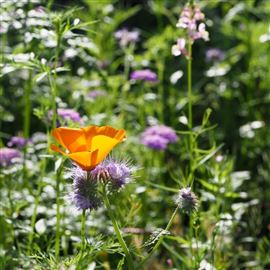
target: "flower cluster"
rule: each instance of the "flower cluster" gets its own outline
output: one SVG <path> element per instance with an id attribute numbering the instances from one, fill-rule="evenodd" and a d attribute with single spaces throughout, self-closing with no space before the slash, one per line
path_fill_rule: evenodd
<path id="1" fill-rule="evenodd" d="M 157 74 L 152 71 L 148 69 L 145 69 L 141 70 L 133 71 L 130 76 L 131 81 L 132 80 L 139 81 L 143 81 L 156 82 L 158 81 Z"/>
<path id="2" fill-rule="evenodd" d="M 195 6 L 186 6 L 183 10 L 181 14 L 177 24 L 176 25 L 177 28 L 183 28 L 186 34 L 186 38 L 180 38 L 178 39 L 176 44 L 172 46 L 172 53 L 174 56 L 178 56 L 182 54 L 188 56 L 188 54 L 186 48 L 185 48 L 187 43 L 191 43 L 198 39 L 203 39 L 206 41 L 210 40 L 209 39 L 209 34 L 206 30 L 205 24 L 203 21 L 205 17 L 205 16 L 201 11 L 199 7 Z"/>
<path id="3" fill-rule="evenodd" d="M 123 161 L 116 161 L 110 158 L 108 158 L 95 167 L 93 170 L 87 172 L 78 166 L 74 166 L 71 170 L 71 174 L 73 179 L 73 188 L 70 197 L 72 201 L 75 205 L 77 209 L 81 210 L 85 210 L 87 209 L 92 210 L 96 209 L 100 206 L 102 201 L 102 197 L 99 193 L 99 187 L 104 184 L 110 192 L 116 192 L 129 182 L 130 182 L 132 174 L 134 170 L 127 162 Z"/>
<path id="4" fill-rule="evenodd" d="M 129 31 L 126 29 L 122 29 L 115 32 L 115 38 L 118 40 L 121 47 L 126 47 L 130 44 L 135 43 L 138 41 L 139 37 L 139 32 L 137 31 Z"/>
<path id="5" fill-rule="evenodd" d="M 11 165 L 15 163 L 15 159 L 21 157 L 21 153 L 17 149 L 7 148 L 1 148 L 0 151 L 0 166 L 4 166 L 3 167 Z"/>
<path id="6" fill-rule="evenodd" d="M 155 126 L 149 127 L 142 133 L 140 142 L 150 148 L 157 150 L 164 150 L 166 149 L 168 144 L 176 142 L 178 138 L 175 131 L 171 128 L 167 126 L 163 125 L 157 125 Z"/>
<path id="7" fill-rule="evenodd" d="M 81 119 L 80 114 L 72 109 L 68 109 L 60 108 L 58 110 L 57 108 L 57 113 L 60 118 L 61 119 L 62 119 L 64 123 L 71 121 L 75 123 L 82 123 L 82 117 Z M 52 119 L 53 112 L 51 111 L 49 111 L 48 114 L 48 118 L 51 119 Z"/>
<path id="8" fill-rule="evenodd" d="M 20 136 L 13 136 L 7 144 L 8 147 L 10 147 L 23 148 L 27 143 L 27 139 L 24 138 Z"/>
<path id="9" fill-rule="evenodd" d="M 188 188 L 184 188 L 180 189 L 180 191 L 177 198 L 176 198 L 175 202 L 181 210 L 185 213 L 189 214 L 193 212 L 197 211 L 198 205 L 198 199 L 196 195 L 192 192 L 190 187 L 186 187 Z"/>

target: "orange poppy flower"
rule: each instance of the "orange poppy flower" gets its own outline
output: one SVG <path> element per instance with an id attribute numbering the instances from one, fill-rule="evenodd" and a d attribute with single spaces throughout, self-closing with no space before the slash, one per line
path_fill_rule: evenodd
<path id="1" fill-rule="evenodd" d="M 87 170 L 91 170 L 97 166 L 109 153 L 111 150 L 125 138 L 126 133 L 124 129 L 117 130 L 112 127 L 108 126 L 88 126 L 90 127 L 79 128 L 75 128 L 61 127 L 57 128 L 52 131 L 52 135 L 61 146 L 67 150 L 65 152 L 59 148 L 55 145 L 51 144 L 51 149 L 60 153 L 68 157 L 78 164 L 82 169 Z"/>

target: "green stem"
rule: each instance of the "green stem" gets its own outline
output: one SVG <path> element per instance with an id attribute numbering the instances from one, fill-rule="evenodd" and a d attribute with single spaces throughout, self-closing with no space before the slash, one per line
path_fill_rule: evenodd
<path id="1" fill-rule="evenodd" d="M 85 231 L 87 230 L 85 230 L 86 224 L 86 211 L 85 208 L 82 212 L 81 219 L 81 252 L 82 254 L 84 250 L 86 245 L 86 235 Z"/>
<path id="2" fill-rule="evenodd" d="M 130 270 L 134 269 L 134 267 L 131 255 L 129 250 L 121 234 L 121 232 L 117 222 L 113 214 L 113 212 L 111 208 L 110 203 L 105 190 L 104 189 L 103 196 L 106 208 L 108 212 L 109 216 L 111 220 L 116 234 L 119 242 L 126 256 L 127 261 L 128 265 L 128 269 Z"/>
<path id="3" fill-rule="evenodd" d="M 190 131 L 192 131 L 193 125 L 192 106 L 192 68 L 192 45 L 190 41 L 188 44 L 188 58 L 187 73 L 188 79 L 187 77 L 188 83 L 188 123 Z M 191 132 L 190 135 L 190 150 L 194 150 L 192 148 L 193 140 L 193 136 Z"/>
<path id="4" fill-rule="evenodd" d="M 194 145 L 194 139 L 192 130 L 193 128 L 193 118 L 192 107 L 193 103 L 192 86 L 192 43 L 190 40 L 188 43 L 188 58 L 187 71 L 188 91 L 188 124 L 190 132 L 189 138 L 189 142 L 190 162 L 190 170 L 188 179 L 188 183 L 190 186 L 193 182 L 193 177 L 194 167 L 193 163 Z"/>
<path id="5" fill-rule="evenodd" d="M 40 201 L 40 197 L 43 185 L 43 178 L 45 173 L 46 165 L 46 159 L 44 159 L 42 160 L 41 169 L 41 173 L 38 185 L 37 195 L 35 198 L 33 214 L 31 220 L 31 233 L 29 234 L 28 243 L 28 252 L 29 254 L 32 248 L 32 242 L 33 242 L 35 226 L 37 213 L 37 209 Z"/>
<path id="6" fill-rule="evenodd" d="M 30 69 L 28 79 L 26 83 L 25 90 L 24 100 L 25 104 L 24 115 L 24 121 L 23 134 L 25 138 L 29 138 L 30 128 L 31 110 L 31 99 L 30 99 L 32 87 L 32 72 Z"/>
<path id="7" fill-rule="evenodd" d="M 137 270 L 142 269 L 143 265 L 149 260 L 158 248 L 162 242 L 162 241 L 164 237 L 163 234 L 156 243 L 154 247 L 152 249 L 150 253 L 144 258 L 140 264 L 139 263 Z M 178 211 L 179 207 L 177 206 L 170 219 L 165 229 L 165 231 L 167 231 L 169 230 L 176 215 Z"/>
<path id="8" fill-rule="evenodd" d="M 61 176 L 63 161 L 59 168 L 56 175 L 56 230 L 55 249 L 55 254 L 56 260 L 58 260 L 60 251 L 60 221 L 61 217 L 60 208 L 60 190 Z"/>

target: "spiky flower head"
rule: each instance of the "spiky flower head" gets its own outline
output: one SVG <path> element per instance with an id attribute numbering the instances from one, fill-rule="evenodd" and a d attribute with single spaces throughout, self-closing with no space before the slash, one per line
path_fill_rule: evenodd
<path id="1" fill-rule="evenodd" d="M 71 172 L 71 176 L 73 179 L 73 187 L 72 191 L 69 196 L 71 200 L 75 205 L 78 210 L 85 210 L 89 209 L 90 211 L 98 208 L 101 204 L 101 200 L 98 193 L 98 182 L 94 179 L 93 179 L 89 173 L 82 169 L 78 166 L 74 166 L 70 171 Z"/>
<path id="2" fill-rule="evenodd" d="M 96 180 L 97 181 L 101 181 L 104 183 L 109 184 L 109 185 L 112 189 L 113 190 L 118 190 L 124 186 L 126 184 L 130 182 L 132 174 L 134 170 L 127 161 L 118 161 L 111 159 L 113 158 L 110 158 L 106 159 L 98 165 L 95 169 L 90 172 L 92 178 Z"/>
<path id="3" fill-rule="evenodd" d="M 105 187 L 107 192 L 113 193 L 119 191 L 126 184 L 130 182 L 134 169 L 127 161 L 118 161 L 108 158 L 103 161 L 92 170 L 87 172 L 78 166 L 75 166 L 69 170 L 73 179 L 73 185 L 72 190 L 69 196 L 71 200 L 75 205 L 78 210 L 95 210 L 100 206 L 102 201 L 102 197 L 100 191 Z"/>
<path id="4" fill-rule="evenodd" d="M 179 193 L 178 196 L 175 201 L 176 203 L 183 212 L 189 214 L 193 212 L 197 211 L 198 207 L 198 199 L 196 195 L 192 192 L 190 187 L 186 187 L 188 188 L 182 188 Z"/>

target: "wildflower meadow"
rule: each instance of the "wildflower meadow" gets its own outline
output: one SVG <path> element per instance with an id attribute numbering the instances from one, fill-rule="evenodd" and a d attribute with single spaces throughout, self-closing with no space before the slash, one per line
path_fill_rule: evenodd
<path id="1" fill-rule="evenodd" d="M 270 270 L 270 13 L 270 0 L 75 0 L 0 0 L 0 43 L 1 47 L 0 96 L 0 270 L 201 270 Z"/>

